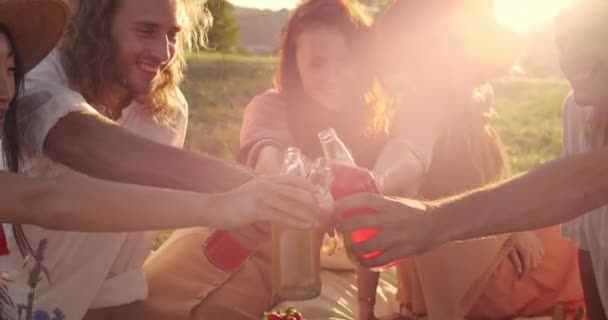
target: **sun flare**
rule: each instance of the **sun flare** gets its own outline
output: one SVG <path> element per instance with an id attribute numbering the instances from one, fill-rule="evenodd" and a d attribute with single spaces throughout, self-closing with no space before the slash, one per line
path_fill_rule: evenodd
<path id="1" fill-rule="evenodd" d="M 570 5 L 578 0 L 495 0 L 497 19 L 503 24 L 517 31 L 525 33 L 534 27 L 548 23 L 557 15 L 560 9 L 564 6 Z"/>

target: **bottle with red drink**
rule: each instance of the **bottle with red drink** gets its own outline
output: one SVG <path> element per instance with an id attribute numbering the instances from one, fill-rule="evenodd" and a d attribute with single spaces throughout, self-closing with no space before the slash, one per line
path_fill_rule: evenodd
<path id="1" fill-rule="evenodd" d="M 330 163 L 330 165 L 333 177 L 331 185 L 331 193 L 334 199 L 337 200 L 358 193 L 381 193 L 371 171 L 357 166 L 349 150 L 339 138 L 335 130 L 330 128 L 323 131 L 318 134 L 325 156 Z M 358 243 L 364 242 L 377 235 L 379 231 L 375 229 L 361 229 L 344 236 L 345 242 Z M 369 214 L 374 214 L 375 210 L 368 208 L 358 208 L 350 211 L 340 213 L 341 218 L 347 218 L 358 215 Z M 382 251 L 376 251 L 364 255 L 359 258 L 364 259 L 368 259 L 376 257 L 382 254 Z M 380 271 L 395 265 L 398 261 L 389 264 L 373 270 Z"/>
<path id="2" fill-rule="evenodd" d="M 209 262 L 222 271 L 229 273 L 235 272 L 254 252 L 254 248 L 249 248 L 243 245 L 233 237 L 230 231 L 218 229 L 214 231 L 204 243 L 203 246 L 203 251 Z"/>
<path id="3" fill-rule="evenodd" d="M 273 271 L 272 275 L 274 292 L 276 296 L 284 300 L 305 300 L 312 299 L 320 295 L 321 289 L 319 239 L 319 231 L 315 229 L 301 230 L 286 227 L 276 224 L 272 224 L 272 263 Z M 282 175 L 305 176 L 305 171 L 300 150 L 296 148 L 289 148 L 286 153 L 282 170 Z M 315 163 L 314 172 L 319 164 Z"/>
<path id="4" fill-rule="evenodd" d="M 254 252 L 255 248 L 248 247 L 242 244 L 233 237 L 232 233 L 233 231 L 217 229 L 211 234 L 203 244 L 203 252 L 210 263 L 214 265 L 217 268 L 227 273 L 231 273 L 237 271 L 247 260 Z M 266 234 L 254 224 L 250 226 L 260 234 L 260 236 L 266 236 Z"/>

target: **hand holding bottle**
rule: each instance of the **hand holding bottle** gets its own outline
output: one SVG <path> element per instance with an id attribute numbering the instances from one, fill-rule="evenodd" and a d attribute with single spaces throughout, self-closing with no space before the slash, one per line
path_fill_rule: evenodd
<path id="1" fill-rule="evenodd" d="M 325 157 L 330 163 L 331 170 L 332 174 L 331 193 L 334 199 L 337 200 L 359 193 L 369 193 L 380 194 L 380 191 L 372 173 L 368 170 L 357 166 L 349 150 L 339 138 L 334 129 L 327 129 L 319 133 L 319 139 L 321 143 Z M 348 246 L 366 242 L 378 235 L 379 230 L 371 228 L 362 228 L 360 229 L 350 230 L 344 238 Z M 362 215 L 372 215 L 377 212 L 371 208 L 363 206 L 356 208 L 352 208 L 348 210 L 340 211 L 339 216 L 344 219 Z M 354 256 L 352 251 L 348 251 L 350 259 L 356 262 L 360 260 L 373 259 L 383 254 L 383 250 L 378 250 L 360 255 Z M 374 271 L 381 271 L 398 263 L 400 261 L 393 261 L 389 263 L 372 269 Z"/>
<path id="2" fill-rule="evenodd" d="M 203 251 L 208 260 L 214 265 L 225 272 L 234 272 L 243 264 L 254 251 L 259 242 L 260 236 L 266 235 L 268 231 L 263 228 L 265 222 L 252 223 L 258 221 L 269 221 L 276 225 L 284 225 L 295 228 L 308 229 L 317 226 L 318 208 L 311 186 L 302 177 L 294 176 L 261 176 L 227 194 L 225 199 L 227 205 L 232 207 L 229 211 L 232 216 L 230 224 L 235 225 L 250 224 L 232 231 L 224 230 L 217 230 L 203 243 Z M 251 244 L 242 242 L 246 235 L 252 239 Z M 239 233 L 236 238 L 234 232 Z"/>
<path id="3" fill-rule="evenodd" d="M 226 229 L 259 221 L 267 221 L 293 228 L 302 229 L 308 229 L 318 227 L 319 210 L 314 193 L 314 189 L 303 177 L 291 176 L 261 176 L 227 194 L 227 204 L 233 206 L 232 215 L 227 221 Z"/>
<path id="4" fill-rule="evenodd" d="M 319 295 L 321 290 L 320 267 L 318 244 L 318 230 L 314 229 L 306 230 L 297 230 L 284 225 L 273 223 L 272 232 L 273 255 L 272 259 L 273 277 L 273 288 L 277 297 L 286 300 L 306 300 L 311 299 Z M 300 150 L 296 148 L 289 148 L 286 153 L 281 173 L 287 177 L 295 177 L 304 178 L 306 171 L 302 160 L 303 156 Z M 319 198 L 319 189 L 323 188 L 316 180 L 311 182 L 313 198 L 316 206 Z M 329 168 L 323 166 L 326 162 L 316 163 L 311 173 L 315 176 L 323 174 L 318 171 L 324 169 L 329 177 Z M 315 215 L 318 219 L 321 215 L 318 211 Z"/>

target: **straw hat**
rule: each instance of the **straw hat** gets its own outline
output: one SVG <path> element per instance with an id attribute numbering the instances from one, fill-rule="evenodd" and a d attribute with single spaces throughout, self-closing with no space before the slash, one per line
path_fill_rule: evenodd
<path id="1" fill-rule="evenodd" d="M 0 0 L 0 24 L 7 28 L 14 43 L 16 53 L 20 59 L 22 68 L 24 73 L 30 70 L 34 67 L 49 54 L 51 50 L 55 47 L 62 36 L 68 20 L 69 14 L 69 8 L 67 4 L 64 0 Z"/>

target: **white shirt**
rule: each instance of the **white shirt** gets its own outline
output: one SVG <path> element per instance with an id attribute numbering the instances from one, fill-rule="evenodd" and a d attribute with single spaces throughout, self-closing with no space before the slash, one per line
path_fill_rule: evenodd
<path id="1" fill-rule="evenodd" d="M 125 304 L 147 298 L 147 287 L 142 266 L 152 247 L 157 232 L 111 233 L 90 233 L 53 231 L 34 226 L 23 226 L 29 241 L 34 250 L 41 239 L 48 239 L 48 245 L 43 263 L 50 274 L 50 282 L 43 278 L 36 290 L 35 308 L 51 312 L 58 308 L 70 319 L 81 319 L 89 308 L 98 308 Z M 24 101 L 21 105 L 19 123 L 22 133 L 23 150 L 25 154 L 24 173 L 33 176 L 52 175 L 68 168 L 51 160 L 44 153 L 43 144 L 51 128 L 63 117 L 72 112 L 98 113 L 79 93 L 70 89 L 60 61 L 61 57 L 59 51 L 54 51 L 40 64 L 26 76 Z M 184 97 L 181 111 L 172 127 L 158 124 L 143 106 L 133 102 L 125 109 L 117 123 L 128 130 L 159 143 L 179 147 L 183 147 L 187 123 L 187 104 Z M 9 285 L 9 293 L 15 304 L 25 304 L 29 290 L 27 283 L 31 264 L 24 268 L 23 262 L 9 225 L 4 225 L 9 244 L 10 255 L 0 257 L 0 271 L 8 273 L 12 281 Z"/>
<path id="2" fill-rule="evenodd" d="M 564 236 L 576 243 L 580 249 L 590 251 L 596 281 L 604 309 L 608 314 L 608 206 L 591 211 L 563 225 L 562 230 Z M 564 112 L 563 150 L 565 156 L 586 152 L 606 146 L 608 141 L 605 141 L 604 132 L 608 123 L 603 110 L 593 107 L 583 107 L 577 106 L 572 95 L 566 101 Z"/>

